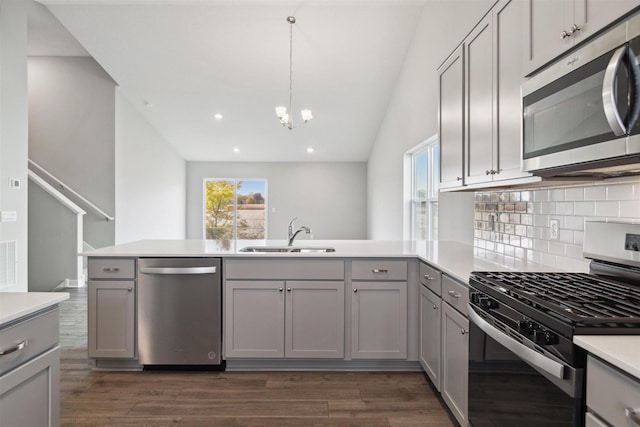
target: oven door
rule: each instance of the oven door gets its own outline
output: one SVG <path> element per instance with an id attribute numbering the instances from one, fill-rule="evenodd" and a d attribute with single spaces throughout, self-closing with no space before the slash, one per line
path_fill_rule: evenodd
<path id="1" fill-rule="evenodd" d="M 469 425 L 475 427 L 518 427 L 561 426 L 574 427 L 583 425 L 584 411 L 583 390 L 583 370 L 573 368 L 534 344 L 522 335 L 477 306 L 469 304 L 468 311 L 470 321 L 469 340 Z"/>

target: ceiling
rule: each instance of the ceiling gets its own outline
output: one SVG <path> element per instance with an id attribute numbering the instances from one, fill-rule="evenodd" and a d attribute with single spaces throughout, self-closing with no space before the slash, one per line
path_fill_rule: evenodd
<path id="1" fill-rule="evenodd" d="M 148 121 L 187 161 L 366 161 L 383 119 L 415 30 L 424 2 L 416 0 L 322 0 L 310 1 L 241 0 L 230 1 L 210 0 L 192 1 L 162 0 L 42 0 L 31 9 L 29 24 L 30 55 L 90 55 L 112 76 L 123 93 Z M 275 106 L 288 104 L 289 72 L 289 14 L 298 19 L 293 28 L 293 109 L 299 119 L 299 109 L 313 109 L 313 120 L 292 130 L 282 127 L 275 115 Z M 216 113 L 224 115 L 220 121 L 213 118 Z"/>

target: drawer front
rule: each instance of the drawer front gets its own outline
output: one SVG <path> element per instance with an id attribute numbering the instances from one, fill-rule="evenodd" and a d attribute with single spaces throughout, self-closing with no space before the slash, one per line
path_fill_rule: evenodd
<path id="1" fill-rule="evenodd" d="M 460 283 L 445 275 L 442 275 L 442 300 L 446 302 L 451 306 L 464 315 L 467 316 L 467 305 L 469 301 L 469 294 L 468 287 Z"/>
<path id="2" fill-rule="evenodd" d="M 442 273 L 426 264 L 421 262 L 419 269 L 420 282 L 424 285 L 429 289 L 438 295 L 441 295 L 442 287 Z"/>
<path id="3" fill-rule="evenodd" d="M 135 259 L 129 258 L 125 259 L 121 258 L 89 258 L 88 263 L 88 271 L 89 279 L 106 279 L 110 280 L 115 279 L 135 279 Z"/>
<path id="4" fill-rule="evenodd" d="M 587 364 L 587 405 L 590 410 L 598 415 L 608 423 L 614 426 L 629 426 L 634 425 L 627 417 L 625 413 L 625 409 L 638 409 L 640 406 L 640 382 L 635 380 L 619 371 L 594 358 L 589 357 Z"/>
<path id="5" fill-rule="evenodd" d="M 317 279 L 322 280 L 344 280 L 344 261 L 340 260 L 287 260 L 263 259 L 241 260 L 230 259 L 225 261 L 223 270 L 226 279 L 264 279 L 287 280 Z"/>
<path id="6" fill-rule="evenodd" d="M 5 373 L 28 361 L 47 350 L 57 345 L 59 338 L 59 310 L 58 308 L 37 315 L 24 321 L 8 327 L 0 331 L 0 352 L 5 352 L 6 354 L 0 355 L 0 376 Z"/>
<path id="7" fill-rule="evenodd" d="M 385 281 L 392 280 L 407 280 L 407 262 L 403 260 L 383 260 L 361 261 L 352 261 L 352 280 L 381 280 Z"/>

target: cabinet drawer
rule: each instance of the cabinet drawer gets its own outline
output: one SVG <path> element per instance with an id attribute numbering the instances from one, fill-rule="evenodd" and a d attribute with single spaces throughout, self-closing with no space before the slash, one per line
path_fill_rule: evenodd
<path id="1" fill-rule="evenodd" d="M 407 262 L 403 260 L 373 260 L 371 261 L 352 261 L 352 280 L 407 280 Z"/>
<path id="2" fill-rule="evenodd" d="M 443 301 L 448 303 L 451 306 L 466 316 L 467 314 L 467 305 L 469 301 L 469 294 L 468 287 L 460 283 L 445 275 L 442 275 L 442 297 Z"/>
<path id="3" fill-rule="evenodd" d="M 288 280 L 318 279 L 325 280 L 344 280 L 344 261 L 340 260 L 280 260 L 268 259 L 232 260 L 226 260 L 223 268 L 226 279 L 265 279 Z"/>
<path id="4" fill-rule="evenodd" d="M 614 426 L 634 425 L 626 419 L 625 409 L 632 409 L 640 407 L 640 382 L 635 380 L 619 371 L 594 358 L 589 357 L 587 363 L 587 407 L 598 415 L 608 423 Z M 611 392 L 615 389 L 615 393 Z"/>
<path id="5" fill-rule="evenodd" d="M 88 263 L 88 273 L 89 279 L 135 279 L 135 260 L 130 258 L 125 259 L 119 258 L 89 258 Z"/>
<path id="6" fill-rule="evenodd" d="M 0 350 L 5 352 L 15 350 L 7 354 L 0 356 L 0 375 L 11 370 L 58 344 L 59 336 L 59 309 L 54 309 L 24 320 L 24 321 L 0 330 Z"/>
<path id="7" fill-rule="evenodd" d="M 438 295 L 441 295 L 442 287 L 442 273 L 439 271 L 423 263 L 420 263 L 419 272 L 420 278 L 420 282 L 424 285 L 429 289 Z"/>

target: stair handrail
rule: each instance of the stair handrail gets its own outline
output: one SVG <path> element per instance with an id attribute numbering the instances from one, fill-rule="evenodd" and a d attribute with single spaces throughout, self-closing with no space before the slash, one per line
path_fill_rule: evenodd
<path id="1" fill-rule="evenodd" d="M 28 178 L 38 185 L 45 191 L 61 203 L 75 214 L 78 215 L 85 215 L 86 211 L 81 208 L 75 203 L 68 198 L 41 177 L 37 175 L 34 171 L 28 170 Z"/>
<path id="2" fill-rule="evenodd" d="M 61 181 L 41 166 L 36 163 L 32 160 L 28 158 L 28 164 L 36 168 L 45 175 L 52 180 L 64 190 L 68 191 L 70 193 L 100 215 L 107 221 L 112 221 L 116 219 L 107 213 L 91 202 L 67 185 Z"/>

